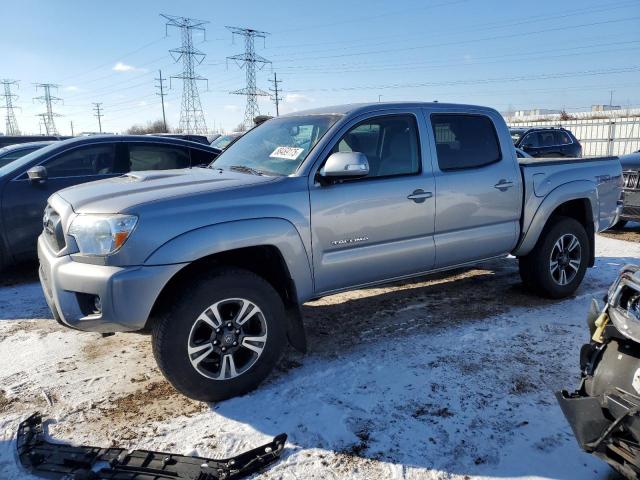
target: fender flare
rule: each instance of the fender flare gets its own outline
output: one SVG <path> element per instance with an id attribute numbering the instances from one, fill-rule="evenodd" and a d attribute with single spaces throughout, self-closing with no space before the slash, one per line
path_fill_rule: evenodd
<path id="1" fill-rule="evenodd" d="M 514 250 L 512 255 L 519 256 L 523 256 L 529 253 L 535 246 L 543 230 L 554 211 L 563 204 L 570 201 L 579 200 L 587 200 L 591 208 L 591 219 L 594 228 L 593 231 L 597 231 L 599 219 L 598 202 L 598 193 L 596 183 L 586 180 L 578 180 L 560 185 L 546 195 L 544 199 L 540 204 L 530 220 L 523 218 L 523 234 L 521 240 Z M 526 213 L 528 207 L 525 205 L 524 209 Z M 592 250 L 591 254 L 592 258 L 594 254 Z M 528 227 L 525 232 L 524 226 Z"/>
<path id="2" fill-rule="evenodd" d="M 282 218 L 260 218 L 234 221 L 205 226 L 184 233 L 166 242 L 149 255 L 144 263 L 145 266 L 174 264 L 188 264 L 211 255 L 241 248 L 260 246 L 273 246 L 280 251 L 296 290 L 298 302 L 302 303 L 313 296 L 313 280 L 310 260 L 306 249 L 298 231 L 292 223 Z"/>

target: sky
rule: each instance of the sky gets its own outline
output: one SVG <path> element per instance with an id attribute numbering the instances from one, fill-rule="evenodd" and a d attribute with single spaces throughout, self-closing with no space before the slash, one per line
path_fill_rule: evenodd
<path id="1" fill-rule="evenodd" d="M 283 91 L 280 113 L 342 103 L 411 100 L 468 103 L 492 106 L 502 112 L 533 108 L 587 110 L 593 104 L 608 104 L 612 94 L 613 104 L 640 108 L 640 0 L 539 0 L 533 3 L 496 0 L 363 0 L 307 2 L 296 0 L 226 2 L 207 0 L 139 0 L 96 2 L 73 0 L 2 0 L 3 26 L 0 30 L 0 78 L 19 80 L 17 122 L 24 133 L 40 133 L 38 114 L 45 108 L 33 98 L 43 94 L 33 84 L 43 82 L 59 84 L 53 93 L 62 100 L 53 105 L 60 134 L 76 133 L 99 130 L 92 103 L 102 102 L 102 131 L 121 132 L 132 126 L 163 118 L 155 84 L 160 68 L 164 77 L 181 74 L 181 64 L 175 62 L 168 51 L 181 45 L 179 31 L 166 27 L 162 13 L 206 20 L 206 36 L 195 35 L 195 46 L 206 55 L 196 72 L 209 80 L 198 85 L 208 130 L 232 131 L 243 120 L 246 98 L 229 92 L 245 87 L 245 71 L 226 57 L 242 53 L 245 45 L 224 26 L 244 27 L 269 32 L 264 41 L 256 40 L 256 53 L 272 61 L 257 72 L 257 86 L 266 91 L 271 85 L 268 81 L 276 73 Z M 180 79 L 172 79 L 165 98 L 168 125 L 174 129 L 179 124 L 182 87 Z M 275 115 L 275 106 L 268 96 L 259 98 L 260 113 Z M 4 130 L 4 110 L 0 110 L 0 133 Z"/>

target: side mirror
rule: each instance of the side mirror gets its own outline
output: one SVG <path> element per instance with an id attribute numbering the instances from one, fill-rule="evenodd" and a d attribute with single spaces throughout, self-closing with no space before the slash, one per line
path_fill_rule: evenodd
<path id="1" fill-rule="evenodd" d="M 329 156 L 323 167 L 319 171 L 319 176 L 329 179 L 335 179 L 360 178 L 369 175 L 369 164 L 366 156 L 360 152 L 336 152 Z"/>
<path id="2" fill-rule="evenodd" d="M 521 147 L 524 150 L 530 149 L 534 146 L 531 144 L 526 144 Z"/>
<path id="3" fill-rule="evenodd" d="M 47 180 L 48 176 L 46 168 L 40 165 L 30 168 L 27 173 L 29 180 L 33 183 L 43 183 Z"/>

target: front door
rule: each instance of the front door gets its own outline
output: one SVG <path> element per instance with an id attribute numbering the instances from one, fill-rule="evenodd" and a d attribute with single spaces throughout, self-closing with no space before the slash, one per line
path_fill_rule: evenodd
<path id="1" fill-rule="evenodd" d="M 522 190 L 520 173 L 509 135 L 503 131 L 503 138 L 499 140 L 494 121 L 485 114 L 462 114 L 439 113 L 434 111 L 428 115 L 435 146 L 434 172 L 437 195 L 435 235 L 436 253 L 436 268 L 442 268 L 507 254 L 515 247 L 519 233 L 519 223 L 522 204 Z"/>
<path id="2" fill-rule="evenodd" d="M 316 293 L 324 293 L 349 287 L 400 277 L 430 270 L 434 262 L 434 183 L 429 160 L 421 154 L 427 144 L 423 122 L 413 111 L 400 114 L 380 115 L 354 122 L 343 130 L 330 152 L 326 153 L 324 160 L 333 152 L 360 152 L 366 154 L 370 167 L 370 174 L 364 178 L 323 185 L 316 181 L 310 188 L 312 242 L 315 286 Z"/>
<path id="3" fill-rule="evenodd" d="M 7 232 L 9 250 L 16 259 L 35 256 L 37 239 L 43 229 L 42 218 L 48 197 L 59 190 L 70 186 L 121 174 L 115 172 L 115 143 L 90 145 L 63 152 L 40 164 L 47 169 L 48 180 L 38 183 L 31 182 L 25 172 L 6 184 L 3 193 L 2 203 L 4 224 Z"/>

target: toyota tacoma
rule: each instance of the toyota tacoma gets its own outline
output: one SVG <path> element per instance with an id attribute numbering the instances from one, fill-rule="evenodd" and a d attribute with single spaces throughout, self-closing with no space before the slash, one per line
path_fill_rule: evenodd
<path id="1" fill-rule="evenodd" d="M 594 261 L 594 233 L 611 227 L 619 218 L 622 179 L 620 161 L 615 157 L 577 160 L 517 158 L 508 127 L 497 111 L 482 107 L 439 103 L 376 103 L 323 108 L 274 118 L 243 135 L 206 168 L 137 172 L 61 190 L 49 197 L 38 247 L 41 283 L 54 317 L 63 324 L 79 330 L 107 333 L 133 331 L 150 332 L 154 355 L 163 374 L 178 390 L 195 399 L 214 401 L 242 394 L 256 387 L 272 370 L 288 342 L 303 352 L 307 347 L 300 308 L 304 302 L 330 294 L 459 267 L 511 254 L 519 258 L 521 279 L 527 287 L 547 297 L 560 298 L 573 294 Z"/>

